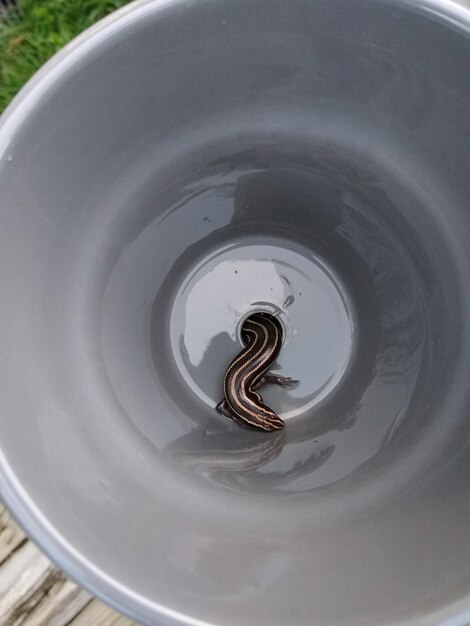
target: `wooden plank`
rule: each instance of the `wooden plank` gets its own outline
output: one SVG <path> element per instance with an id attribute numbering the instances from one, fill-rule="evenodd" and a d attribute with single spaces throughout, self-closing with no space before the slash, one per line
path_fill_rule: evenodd
<path id="1" fill-rule="evenodd" d="M 90 595 L 67 578 L 65 581 L 56 583 L 49 591 L 42 601 L 33 611 L 29 611 L 26 616 L 19 621 L 15 622 L 15 626 L 57 626 L 65 626 L 71 622 L 78 613 L 92 601 Z"/>
<path id="2" fill-rule="evenodd" d="M 69 581 L 63 573 L 54 566 L 50 562 L 32 543 L 28 541 L 11 555 L 0 568 L 0 625 L 5 626 L 32 626 L 47 625 L 62 626 L 66 624 L 81 610 L 90 602 L 90 596 L 79 588 L 76 584 Z"/>
<path id="3" fill-rule="evenodd" d="M 32 542 L 28 541 L 24 534 L 17 526 L 4 507 L 0 503 L 0 626 L 131 626 L 136 625 L 98 601 L 93 599 L 87 592 L 71 581 L 58 569 L 48 559 Z"/>
<path id="4" fill-rule="evenodd" d="M 75 619 L 70 622 L 69 626 L 135 626 L 135 623 L 120 615 L 99 601 L 93 600 Z"/>
<path id="5" fill-rule="evenodd" d="M 7 510 L 0 504 L 0 565 L 9 557 L 11 553 L 15 551 L 20 545 L 26 541 L 26 537 L 13 520 Z"/>

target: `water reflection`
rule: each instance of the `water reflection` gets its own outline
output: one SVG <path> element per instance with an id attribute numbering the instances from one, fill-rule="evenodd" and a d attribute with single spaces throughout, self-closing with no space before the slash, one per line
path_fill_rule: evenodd
<path id="1" fill-rule="evenodd" d="M 207 479 L 230 488 L 288 496 L 324 487 L 351 475 L 367 462 L 371 462 L 399 430 L 410 410 L 424 404 L 425 400 L 417 387 L 419 382 L 428 379 L 431 363 L 425 346 L 429 330 L 422 282 L 414 258 L 414 237 L 412 228 L 407 230 L 409 241 L 399 239 L 402 216 L 396 214 L 396 208 L 372 175 L 356 176 L 346 173 L 340 164 L 333 165 L 326 160 L 320 166 L 327 171 L 328 184 L 325 177 L 316 180 L 315 189 L 305 182 L 306 178 L 285 170 L 277 173 L 261 172 L 240 175 L 235 190 L 235 210 L 231 223 L 257 222 L 266 217 L 266 207 L 270 206 L 278 219 L 302 242 L 302 233 L 295 233 L 296 222 L 302 223 L 319 237 L 318 246 L 332 267 L 339 268 L 354 302 L 359 344 L 345 380 L 327 401 L 288 423 L 287 438 L 273 456 L 257 466 L 256 447 L 237 451 L 243 458 L 253 456 L 253 468 L 233 472 L 221 462 L 211 466 L 206 454 L 211 438 L 207 433 L 201 435 L 200 427 L 190 432 L 187 439 L 174 441 L 166 450 L 184 466 Z M 295 289 L 298 277 L 270 263 L 259 261 L 258 269 L 268 272 L 263 280 L 255 281 L 253 297 L 271 284 L 276 285 L 276 303 L 283 309 L 306 305 Z M 219 349 L 228 352 L 234 333 L 224 332 L 205 340 L 204 356 L 196 367 L 192 359 L 191 376 L 195 379 L 214 369 Z M 280 357 L 280 367 L 285 374 L 302 378 L 302 374 L 315 369 L 321 361 L 312 349 L 303 359 L 297 351 L 290 362 L 302 363 L 301 372 L 292 374 L 285 362 L 289 360 L 287 349 Z M 242 262 L 221 263 L 225 283 L 231 286 L 246 272 Z M 229 457 L 229 436 L 218 433 L 216 452 L 227 464 Z M 292 402 L 307 395 L 301 384 L 291 397 L 276 396 L 276 405 L 286 409 Z M 210 288 L 217 284 L 211 272 L 203 295 L 198 289 L 194 302 L 210 298 Z M 336 339 L 331 331 L 324 334 L 325 346 Z M 247 261 L 246 275 L 254 274 L 256 265 Z M 313 317 L 320 304 L 307 301 Z M 335 178 L 339 184 L 336 191 L 328 187 Z M 227 358 L 227 363 L 236 349 L 234 345 Z M 308 286 L 298 290 L 307 296 Z M 386 217 L 388 210 L 394 215 L 393 220 Z M 316 210 L 313 227 L 312 206 Z M 308 334 L 304 326 L 302 333 L 304 339 Z M 196 460 L 201 454 L 201 466 Z"/>
<path id="2" fill-rule="evenodd" d="M 352 353 L 352 317 L 346 296 L 328 268 L 310 250 L 283 239 L 264 236 L 256 238 L 256 244 L 249 237 L 235 245 L 222 247 L 206 257 L 189 275 L 176 294 L 170 320 L 170 338 L 173 356 L 184 380 L 196 395 L 212 408 L 220 399 L 220 380 L 229 362 L 240 350 L 242 344 L 238 335 L 240 322 L 249 313 L 261 309 L 278 316 L 285 329 L 285 340 L 277 366 L 279 373 L 299 379 L 298 373 L 302 373 L 301 384 L 295 389 L 286 392 L 270 388 L 265 390 L 267 402 L 274 401 L 282 418 L 287 419 L 304 413 L 328 395 L 341 379 L 346 369 Z"/>
<path id="3" fill-rule="evenodd" d="M 236 425 L 228 425 L 217 422 L 198 426 L 190 432 L 172 442 L 166 447 L 165 451 L 171 459 L 194 471 L 203 476 L 211 477 L 213 473 L 226 472 L 251 472 L 263 466 L 277 458 L 281 453 L 286 441 L 286 431 L 279 431 L 269 434 L 250 431 L 243 429 Z"/>
<path id="4" fill-rule="evenodd" d="M 271 260 L 235 258 L 218 262 L 214 259 L 214 267 L 208 270 L 188 291 L 185 308 L 184 341 L 188 359 L 193 367 L 199 366 L 214 336 L 222 332 L 229 332 L 232 340 L 236 340 L 236 331 L 232 319 L 239 321 L 256 302 L 263 301 L 280 308 L 285 300 L 293 296 L 285 296 L 285 285 L 279 276 L 276 266 Z M 221 285 L 224 285 L 224 293 L 218 294 Z M 206 324 L 201 324 L 202 319 L 206 320 Z"/>
<path id="5" fill-rule="evenodd" d="M 295 481 L 316 471 L 330 458 L 336 447 L 332 444 L 324 445 L 317 439 L 303 459 L 298 457 L 298 451 L 293 447 L 289 450 L 285 448 L 288 438 L 286 430 L 268 434 L 243 429 L 236 425 L 210 423 L 196 427 L 190 432 L 175 440 L 166 447 L 165 452 L 171 460 L 201 477 L 233 489 L 247 489 L 252 492 L 261 491 L 266 494 L 287 488 Z M 283 452 L 287 452 L 277 468 L 275 462 Z"/>
<path id="6" fill-rule="evenodd" d="M 416 435 L 429 419 L 431 389 L 442 385 L 445 355 L 452 344 L 447 323 L 452 315 L 452 304 L 446 298 L 446 290 L 429 279 L 440 276 L 439 261 L 431 236 L 423 244 L 410 197 L 401 187 L 386 190 L 375 173 L 320 152 L 307 169 L 309 154 L 296 151 L 304 169 L 297 167 L 288 149 L 265 146 L 262 158 L 283 163 L 275 168 L 256 166 L 257 152 L 247 150 L 225 164 L 219 163 L 179 181 L 173 200 L 169 190 L 165 199 L 168 208 L 125 248 L 110 278 L 103 304 L 102 347 L 110 382 L 124 411 L 153 444 L 155 449 L 183 469 L 188 477 L 196 476 L 220 487 L 284 497 L 316 490 L 358 474 L 369 464 L 377 463 L 398 439 Z M 261 303 L 278 307 L 289 333 L 277 364 L 278 372 L 301 380 L 300 386 L 289 391 L 266 387 L 261 394 L 288 422 L 285 435 L 263 441 L 256 433 L 238 433 L 239 428 L 215 412 L 214 406 L 221 398 L 223 372 L 240 348 L 236 330 L 238 320 L 253 306 Z M 341 290 L 329 291 L 332 285 L 344 285 L 351 311 L 345 305 Z M 347 356 L 338 369 L 338 354 Z M 349 344 L 354 323 L 354 345 Z M 337 317 L 342 306 L 347 315 Z"/>

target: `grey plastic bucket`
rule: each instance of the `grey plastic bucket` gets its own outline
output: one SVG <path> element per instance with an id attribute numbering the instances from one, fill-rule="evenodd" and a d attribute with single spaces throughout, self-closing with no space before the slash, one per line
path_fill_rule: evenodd
<path id="1" fill-rule="evenodd" d="M 27 531 L 65 571 L 106 601 L 144 624 L 237 626 L 464 625 L 470 623 L 470 171 L 470 8 L 467 2 L 383 0 L 160 0 L 133 3 L 81 36 L 44 67 L 8 108 L 0 125 L 0 451 L 1 496 Z M 301 380 L 296 389 L 261 389 L 264 399 L 287 421 L 284 431 L 267 435 L 243 429 L 215 411 L 226 366 L 240 349 L 240 321 L 257 309 L 278 314 L 286 333 L 276 370 Z"/>

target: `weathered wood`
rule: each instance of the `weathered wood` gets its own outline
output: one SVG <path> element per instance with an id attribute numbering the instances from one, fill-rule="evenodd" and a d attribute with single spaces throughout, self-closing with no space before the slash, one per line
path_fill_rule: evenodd
<path id="1" fill-rule="evenodd" d="M 12 554 L 4 563 L 0 570 L 0 623 L 4 626 L 18 626 L 26 624 L 30 626 L 49 625 L 54 618 L 57 625 L 66 623 L 90 601 L 90 596 L 84 592 L 75 584 L 68 581 L 65 575 L 54 566 L 50 562 L 31 542 L 27 542 Z"/>
<path id="2" fill-rule="evenodd" d="M 73 624 L 75 626 L 129 626 L 134 624 L 98 601 L 92 599 L 90 595 L 69 579 L 49 561 L 32 542 L 28 540 L 0 503 L 0 626 L 65 626 Z"/>
<path id="3" fill-rule="evenodd" d="M 29 612 L 18 622 L 14 625 L 29 626 L 64 626 L 70 623 L 78 613 L 92 601 L 90 595 L 85 591 L 81 589 L 74 583 L 67 579 L 52 586 L 43 600 L 33 611 Z"/>
<path id="4" fill-rule="evenodd" d="M 27 540 L 24 534 L 15 523 L 5 508 L 0 504 L 0 566 L 9 556 L 16 549 Z"/>
<path id="5" fill-rule="evenodd" d="M 96 600 L 93 600 L 68 626 L 132 626 L 136 623 L 130 621 L 126 618 L 113 611 L 108 607 Z"/>

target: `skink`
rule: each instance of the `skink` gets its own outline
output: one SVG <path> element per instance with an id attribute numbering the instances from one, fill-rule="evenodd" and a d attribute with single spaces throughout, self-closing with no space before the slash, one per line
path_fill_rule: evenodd
<path id="1" fill-rule="evenodd" d="M 225 397 L 216 407 L 219 412 L 242 425 L 265 431 L 279 430 L 284 428 L 284 422 L 274 411 L 264 404 L 262 397 L 256 390 L 263 384 L 276 384 L 286 388 L 299 382 L 291 378 L 265 374 L 276 360 L 282 345 L 282 328 L 280 322 L 272 315 L 257 312 L 245 320 L 242 329 L 242 339 L 246 345 L 239 355 L 231 362 L 226 371 L 223 384 Z"/>

